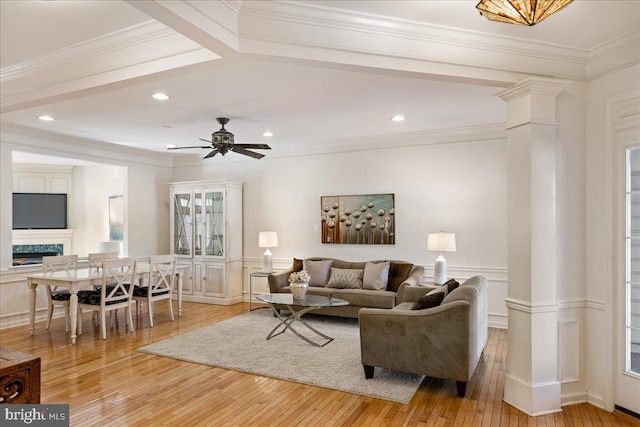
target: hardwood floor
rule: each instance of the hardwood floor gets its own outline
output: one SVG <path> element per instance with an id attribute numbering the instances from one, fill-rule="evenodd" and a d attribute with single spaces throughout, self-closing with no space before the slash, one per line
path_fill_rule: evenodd
<path id="1" fill-rule="evenodd" d="M 98 329 L 92 322 L 90 312 L 84 315 L 84 333 L 73 346 L 64 331 L 64 319 L 54 319 L 50 331 L 45 330 L 43 322 L 37 324 L 36 333 L 31 338 L 27 326 L 0 330 L 0 346 L 37 355 L 42 358 L 42 380 L 41 397 L 43 403 L 70 403 L 71 426 L 247 426 L 262 425 L 285 426 L 295 425 L 342 426 L 432 425 L 437 426 L 640 426 L 640 421 L 620 412 L 609 413 L 589 404 L 565 406 L 562 413 L 533 418 L 502 402 L 506 353 L 506 330 L 491 329 L 488 344 L 464 399 L 456 398 L 455 382 L 427 377 L 410 403 L 405 405 L 362 396 L 155 356 L 137 352 L 138 347 L 248 312 L 248 303 L 227 307 L 189 303 L 184 303 L 183 316 L 171 322 L 165 305 L 158 304 L 155 316 L 155 328 L 150 328 L 145 314 L 135 317 L 136 333 L 126 333 L 123 309 L 119 311 L 115 326 L 107 331 L 107 340 L 102 340 Z"/>

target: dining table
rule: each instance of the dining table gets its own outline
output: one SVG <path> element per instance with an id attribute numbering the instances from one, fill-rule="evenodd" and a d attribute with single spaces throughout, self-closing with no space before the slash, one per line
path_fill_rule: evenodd
<path id="1" fill-rule="evenodd" d="M 67 288 L 71 294 L 69 312 L 70 322 L 69 331 L 71 339 L 71 343 L 75 344 L 77 336 L 77 330 L 78 298 L 77 294 L 80 289 L 88 289 L 102 284 L 102 272 L 98 271 L 94 268 L 85 268 L 83 269 L 72 269 L 65 271 L 31 273 L 26 275 L 29 292 L 30 335 L 34 335 L 35 331 L 36 299 L 36 290 L 39 285 L 46 285 Z M 178 316 L 182 315 L 182 294 L 183 282 L 182 278 L 184 270 L 189 266 L 176 264 L 174 272 L 177 278 L 177 288 Z M 149 274 L 151 267 L 148 262 L 137 262 L 134 280 L 140 280 L 140 284 Z"/>

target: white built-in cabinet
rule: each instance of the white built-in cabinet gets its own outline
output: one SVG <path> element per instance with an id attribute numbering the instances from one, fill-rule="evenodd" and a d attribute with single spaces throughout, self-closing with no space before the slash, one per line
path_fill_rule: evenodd
<path id="1" fill-rule="evenodd" d="M 190 273 L 183 278 L 183 299 L 187 301 L 228 305 L 242 302 L 242 183 L 224 180 L 206 181 L 174 182 L 170 184 L 170 237 L 171 253 L 176 253 L 179 264 L 188 265 Z"/>

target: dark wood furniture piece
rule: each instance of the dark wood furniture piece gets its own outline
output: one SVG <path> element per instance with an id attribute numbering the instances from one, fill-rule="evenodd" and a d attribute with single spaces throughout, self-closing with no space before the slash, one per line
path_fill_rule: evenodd
<path id="1" fill-rule="evenodd" d="M 40 404 L 40 387 L 41 361 L 39 357 L 29 354 L 4 348 L 0 348 L 0 404 L 10 403 L 17 404 Z"/>

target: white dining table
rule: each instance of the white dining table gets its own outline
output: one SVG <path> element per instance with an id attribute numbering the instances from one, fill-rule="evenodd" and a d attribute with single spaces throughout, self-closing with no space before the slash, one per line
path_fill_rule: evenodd
<path id="1" fill-rule="evenodd" d="M 70 321 L 70 335 L 72 344 L 75 344 L 77 336 L 77 323 L 78 301 L 77 293 L 81 289 L 87 289 L 102 283 L 102 272 L 99 272 L 94 269 L 75 269 L 75 270 L 33 273 L 26 275 L 29 289 L 30 321 L 30 334 L 34 336 L 35 328 L 36 302 L 36 290 L 39 285 L 47 285 L 67 288 L 71 294 L 69 311 Z M 177 277 L 177 288 L 178 316 L 181 316 L 182 310 L 182 294 L 183 282 L 182 277 L 184 269 L 188 266 L 175 264 L 175 273 Z M 150 268 L 150 263 L 138 262 L 136 265 L 136 277 L 138 280 L 143 279 L 149 274 Z"/>

